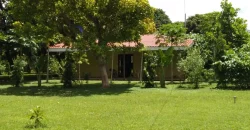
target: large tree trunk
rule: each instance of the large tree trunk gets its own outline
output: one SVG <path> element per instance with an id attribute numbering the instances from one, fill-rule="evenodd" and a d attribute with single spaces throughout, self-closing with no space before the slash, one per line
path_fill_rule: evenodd
<path id="1" fill-rule="evenodd" d="M 41 83 L 42 85 L 41 80 L 41 73 L 39 71 L 37 74 L 38 86 L 39 87 L 41 87 Z"/>
<path id="2" fill-rule="evenodd" d="M 99 60 L 100 74 L 101 72 L 102 86 L 103 88 L 107 88 L 111 85 L 109 85 L 109 81 L 106 67 L 106 62 L 104 62 L 104 60 L 100 58 Z"/>

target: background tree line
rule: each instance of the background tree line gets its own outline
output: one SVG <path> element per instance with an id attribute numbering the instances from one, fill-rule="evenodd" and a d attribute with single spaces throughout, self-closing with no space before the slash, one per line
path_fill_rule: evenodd
<path id="1" fill-rule="evenodd" d="M 109 87 L 108 77 L 106 67 L 107 57 L 107 53 L 111 48 L 106 45 L 110 43 L 129 41 L 140 41 L 140 35 L 151 33 L 157 33 L 159 38 L 164 38 L 165 43 L 159 43 L 159 46 L 167 46 L 167 44 L 175 44 L 188 38 L 194 39 L 194 47 L 190 48 L 186 53 L 186 57 L 182 58 L 179 63 L 179 69 L 188 76 L 187 80 L 194 83 L 197 88 L 200 81 L 204 81 L 204 79 L 218 81 L 218 87 L 225 87 L 231 84 L 237 87 L 249 88 L 248 75 L 249 68 L 248 59 L 249 34 L 247 31 L 247 25 L 245 20 L 238 17 L 238 13 L 239 9 L 234 8 L 228 0 L 222 0 L 221 5 L 222 11 L 203 14 L 197 14 L 188 18 L 185 27 L 183 22 L 178 22 L 172 23 L 163 10 L 152 8 L 146 0 L 137 1 L 133 0 L 129 1 L 119 0 L 107 0 L 103 1 L 99 0 L 94 1 L 90 0 L 81 1 L 77 0 L 43 0 L 39 1 L 21 0 L 0 0 L 0 73 L 13 74 L 12 79 L 21 83 L 22 78 L 14 77 L 19 73 L 23 73 L 24 69 L 29 72 L 36 72 L 39 86 L 41 86 L 41 78 L 42 74 L 46 69 L 46 63 L 50 62 L 54 72 L 66 77 L 62 80 L 66 86 L 70 87 L 72 82 L 74 73 L 72 61 L 76 63 L 80 61 L 87 61 L 85 52 L 65 53 L 65 55 L 57 55 L 49 61 L 46 59 L 48 46 L 60 42 L 79 50 L 83 50 L 87 47 L 93 51 L 99 64 L 102 82 L 102 87 Z M 159 68 L 162 70 L 172 62 L 173 49 L 166 51 L 158 51 L 153 54 L 146 52 L 145 56 L 151 56 L 145 63 L 145 74 L 154 71 L 148 69 Z M 154 72 L 145 76 L 147 80 L 145 84 L 150 83 L 154 87 L 154 78 L 149 76 L 155 76 Z M 156 58 L 155 63 L 150 63 L 158 65 L 154 67 L 147 67 L 151 57 Z M 161 74 L 161 86 L 165 87 L 164 73 Z M 21 65 L 18 61 L 24 61 Z M 198 71 L 190 71 L 196 69 Z"/>

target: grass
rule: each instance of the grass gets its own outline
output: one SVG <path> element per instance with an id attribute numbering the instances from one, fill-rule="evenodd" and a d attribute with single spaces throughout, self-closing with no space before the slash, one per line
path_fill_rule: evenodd
<path id="1" fill-rule="evenodd" d="M 128 86 L 127 82 L 117 82 L 108 89 L 101 89 L 99 81 L 90 81 L 89 85 L 78 86 L 71 89 L 64 89 L 60 88 L 61 84 L 57 81 L 53 81 L 48 84 L 44 84 L 43 88 L 37 88 L 35 82 L 28 83 L 22 88 L 13 88 L 9 85 L 0 85 L 0 129 L 29 129 L 25 127 L 29 121 L 28 116 L 29 110 L 39 105 L 44 112 L 46 120 L 44 120 L 46 127 L 38 129 L 62 130 L 63 129 L 76 129 L 121 130 L 125 130 L 129 129 L 134 130 L 140 129 L 145 130 L 166 130 L 191 130 L 195 129 L 222 130 L 226 129 L 235 130 L 245 129 L 246 130 L 250 129 L 250 91 L 243 91 L 221 90 L 213 89 L 214 86 L 210 86 L 203 84 L 203 88 L 195 90 L 184 87 L 178 88 L 178 84 L 168 85 L 168 89 L 162 89 L 158 88 L 152 89 L 141 89 L 139 84 L 135 82 Z M 237 95 L 237 100 L 234 105 L 233 97 Z"/>

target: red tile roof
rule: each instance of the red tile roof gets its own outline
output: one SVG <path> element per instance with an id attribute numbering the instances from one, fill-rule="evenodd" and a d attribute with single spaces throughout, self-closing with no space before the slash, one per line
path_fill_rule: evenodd
<path id="1" fill-rule="evenodd" d="M 62 48 L 66 48 L 69 47 L 64 45 L 66 44 L 62 43 L 57 43 L 59 44 L 56 44 L 52 46 L 48 47 L 51 48 L 56 48 L 54 49 L 58 48 L 58 49 Z"/>
<path id="2" fill-rule="evenodd" d="M 157 42 L 158 40 L 156 35 L 152 34 L 148 35 L 145 35 L 141 36 L 141 41 L 140 41 L 144 46 L 145 47 L 159 47 L 159 43 L 158 45 Z M 192 45 L 193 44 L 193 40 L 192 39 L 188 39 L 183 43 L 181 43 L 177 45 L 172 45 L 174 46 L 181 47 L 185 47 L 185 46 L 187 47 Z M 125 43 L 121 43 L 121 45 L 128 47 L 134 47 L 138 44 L 134 42 L 123 42 Z M 168 46 L 172 46 L 169 44 L 165 45 Z"/>
<path id="3" fill-rule="evenodd" d="M 159 45 L 158 43 L 157 45 L 157 40 L 159 40 L 155 37 L 157 36 L 153 34 L 149 35 L 142 35 L 141 37 L 141 41 L 140 41 L 144 46 L 145 47 L 158 47 Z M 116 43 L 113 45 L 118 46 L 132 47 L 136 47 L 137 45 L 137 43 L 135 42 L 124 42 L 122 43 Z M 188 39 L 183 43 L 181 43 L 177 45 L 173 45 L 173 46 L 180 47 L 187 47 L 192 45 L 193 44 L 193 40 L 192 39 Z M 55 44 L 54 46 L 50 46 L 50 48 L 67 48 L 67 46 L 66 46 L 62 43 L 58 43 L 60 44 Z M 169 44 L 167 44 L 167 46 L 172 46 Z"/>

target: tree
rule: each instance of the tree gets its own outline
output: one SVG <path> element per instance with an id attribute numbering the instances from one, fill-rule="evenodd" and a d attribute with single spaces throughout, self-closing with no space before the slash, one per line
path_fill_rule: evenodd
<path id="1" fill-rule="evenodd" d="M 166 15 L 166 13 L 161 9 L 155 9 L 154 16 L 154 20 L 156 27 L 157 31 L 163 24 L 167 24 L 172 23 L 168 15 Z"/>
<path id="2" fill-rule="evenodd" d="M 153 10 L 147 0 L 139 0 L 141 1 L 133 0 L 84 0 L 86 1 L 78 0 L 66 0 L 62 2 L 61 0 L 45 0 L 41 1 L 19 0 L 12 0 L 12 6 L 16 8 L 12 13 L 20 18 L 21 23 L 35 23 L 35 30 L 37 30 L 38 34 L 45 34 L 40 40 L 47 41 L 52 36 L 59 33 L 63 35 L 64 39 L 68 39 L 69 43 L 74 44 L 75 39 L 79 36 L 82 40 L 82 46 L 90 47 L 96 56 L 99 64 L 103 87 L 109 87 L 108 77 L 106 68 L 107 52 L 111 49 L 106 45 L 118 42 L 131 41 L 139 41 L 140 35 L 154 31 Z M 46 29 L 39 30 L 41 27 Z"/>
<path id="3" fill-rule="evenodd" d="M 201 14 L 197 14 L 188 18 L 187 21 L 186 27 L 187 29 L 187 33 L 206 34 L 205 33 L 209 30 L 211 30 L 215 28 L 214 24 L 218 23 L 218 20 L 217 20 L 220 13 L 218 12 L 210 12 L 212 13 Z"/>
<path id="4" fill-rule="evenodd" d="M 86 2 L 78 2 L 78 4 L 83 5 L 79 9 L 84 12 L 77 14 L 79 16 L 74 16 L 74 19 L 84 26 L 85 33 L 83 33 L 84 40 L 87 40 L 95 54 L 99 63 L 101 73 L 102 81 L 102 87 L 109 87 L 108 77 L 106 68 L 107 54 L 110 48 L 106 47 L 108 43 L 113 43 L 127 41 L 139 41 L 140 35 L 148 32 L 154 30 L 153 15 L 153 10 L 150 6 L 147 0 L 140 0 L 142 1 L 132 0 L 128 1 L 124 0 L 110 0 L 108 1 L 100 1 L 90 2 L 92 1 Z M 85 16 L 85 19 L 78 19 L 84 16 Z M 96 39 L 99 41 L 96 44 Z M 70 3 L 66 5 L 71 5 Z"/>
<path id="5" fill-rule="evenodd" d="M 241 19 L 243 18 L 238 18 L 237 16 L 240 9 L 236 8 L 233 8 L 232 4 L 227 0 L 223 0 L 221 3 L 222 12 L 219 18 L 219 21 L 221 25 L 221 31 L 223 34 L 226 41 L 226 43 L 230 48 L 241 47 L 248 42 L 249 38 L 249 35 L 247 31 L 247 25 L 246 20 Z"/>
<path id="6" fill-rule="evenodd" d="M 195 88 L 199 88 L 199 83 L 202 79 L 202 74 L 204 67 L 205 62 L 204 61 L 201 55 L 200 50 L 200 49 L 196 47 L 194 48 L 190 48 L 187 53 L 187 57 L 183 59 L 181 59 L 178 63 L 178 67 L 180 71 L 184 72 L 187 76 L 187 80 L 191 82 L 192 83 L 194 83 L 195 87 Z"/>
<path id="7" fill-rule="evenodd" d="M 165 68 L 172 62 L 173 52 L 174 48 L 172 47 L 169 48 L 169 49 L 165 51 L 161 50 L 159 50 L 156 52 L 157 60 L 158 61 L 156 61 L 160 71 L 159 70 L 160 74 L 160 82 L 161 88 L 165 88 L 165 72 L 166 74 Z"/>
<path id="8" fill-rule="evenodd" d="M 8 0 L 1 0 L 0 3 L 0 52 L 1 60 L 7 60 L 10 66 L 14 64 L 13 60 L 19 53 L 22 47 L 22 45 L 18 43 L 18 39 L 16 35 L 13 31 L 13 26 L 12 26 L 14 19 L 10 14 L 10 13 L 7 11 L 11 9 L 8 5 Z"/>
<path id="9" fill-rule="evenodd" d="M 159 41 L 159 45 L 162 46 L 168 46 L 170 43 L 171 47 L 172 45 L 176 45 L 182 42 L 183 42 L 183 41 L 185 37 L 186 29 L 183 24 L 174 23 L 172 24 L 166 24 L 161 27 L 159 32 L 159 36 L 161 36 L 158 38 L 163 38 L 165 42 L 161 43 L 161 41 Z"/>
<path id="10" fill-rule="evenodd" d="M 237 9 L 233 8 L 232 4 L 227 0 L 223 0 L 221 3 L 221 6 L 222 10 L 219 17 L 218 22 L 219 20 L 219 27 L 218 25 L 220 36 L 219 34 L 221 40 L 222 38 L 224 44 L 218 49 L 222 53 L 218 53 L 220 54 L 216 56 L 217 61 L 221 61 L 221 62 L 225 61 L 224 57 L 227 53 L 226 52 L 230 50 L 234 50 L 238 48 L 240 48 L 244 45 L 249 41 L 249 34 L 247 31 L 247 26 L 246 21 L 241 18 L 238 18 L 237 16 L 239 9 Z M 227 76 L 226 74 L 229 68 L 220 68 L 220 66 L 216 65 L 215 66 L 215 71 L 219 80 L 218 86 L 226 86 L 227 82 Z"/>
<path id="11" fill-rule="evenodd" d="M 164 68 L 170 64 L 168 63 L 172 63 L 173 65 L 173 53 L 174 49 L 172 46 L 174 46 L 175 46 L 184 41 L 185 37 L 186 30 L 183 24 L 176 23 L 170 24 L 163 25 L 160 29 L 158 37 L 160 39 L 157 41 L 160 47 L 164 47 L 171 46 L 165 53 L 163 53 L 160 49 L 158 52 L 158 64 L 160 68 L 161 73 L 161 87 L 165 87 L 165 72 Z M 173 73 L 171 74 L 172 76 L 170 77 L 173 77 Z M 171 79 L 172 81 L 173 83 L 173 79 Z M 163 40 L 163 41 L 161 40 L 162 38 Z"/>
<path id="12" fill-rule="evenodd" d="M 200 27 L 203 20 L 203 15 L 197 14 L 196 15 L 189 17 L 186 22 L 187 33 L 201 33 L 201 31 Z"/>
<path id="13" fill-rule="evenodd" d="M 41 75 L 48 61 L 46 60 L 47 48 L 47 44 L 55 40 L 59 39 L 60 35 L 56 25 L 54 19 L 47 19 L 49 14 L 50 18 L 57 16 L 56 15 L 55 11 L 51 4 L 53 4 L 46 1 L 41 1 L 37 2 L 31 1 L 9 0 L 6 7 L 9 7 L 8 13 L 11 18 L 13 18 L 13 21 L 11 25 L 13 27 L 12 31 L 16 37 L 16 42 L 22 46 L 18 48 L 19 52 L 22 56 L 24 53 L 27 57 L 26 59 L 28 62 L 28 70 L 34 69 L 37 75 L 38 85 L 40 87 L 42 82 L 41 81 Z M 36 6 L 36 9 L 32 8 Z M 55 1 L 50 1 L 53 2 Z"/>

